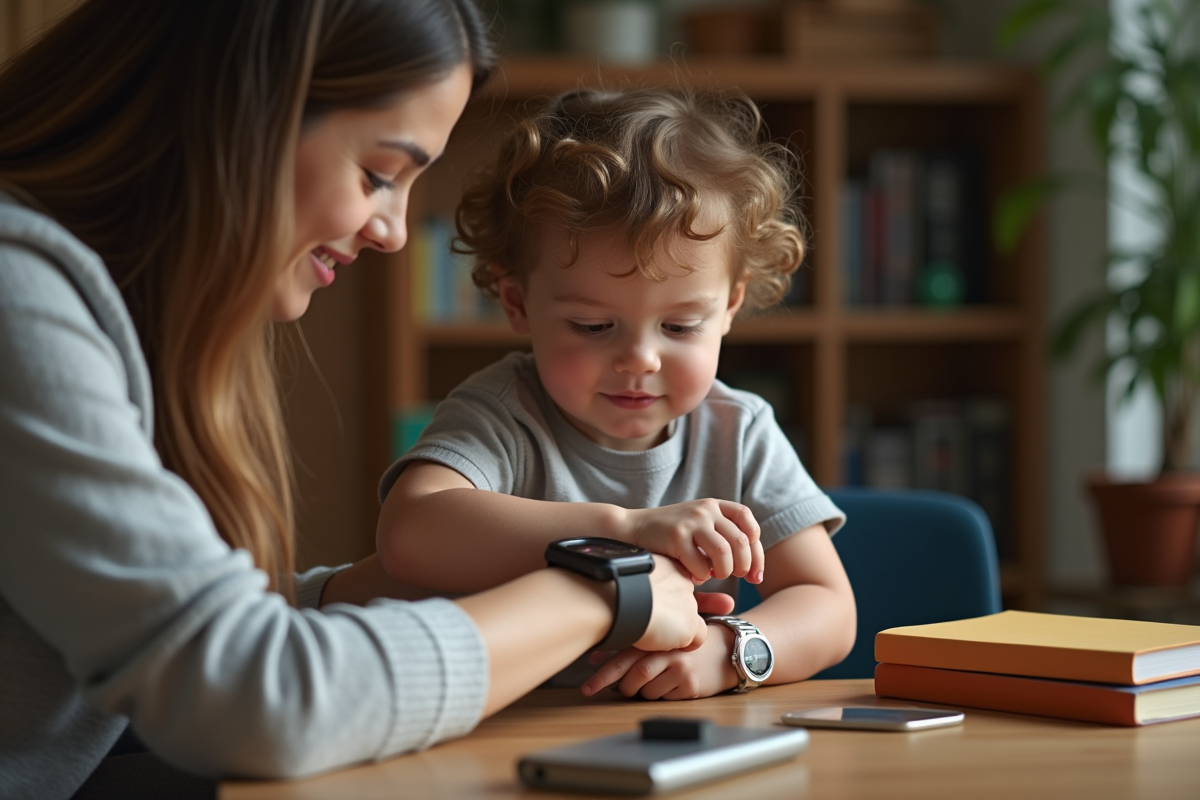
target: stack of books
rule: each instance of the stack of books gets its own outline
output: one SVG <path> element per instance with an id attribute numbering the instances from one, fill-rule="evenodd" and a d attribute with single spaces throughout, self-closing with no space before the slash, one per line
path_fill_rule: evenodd
<path id="1" fill-rule="evenodd" d="M 1200 715 L 1200 626 L 1006 611 L 991 616 L 884 630 L 875 637 L 875 692 L 879 696 L 1135 727 Z"/>

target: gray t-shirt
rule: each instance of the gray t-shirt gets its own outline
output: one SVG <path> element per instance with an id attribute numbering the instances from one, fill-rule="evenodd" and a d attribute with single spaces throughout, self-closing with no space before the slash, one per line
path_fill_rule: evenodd
<path id="1" fill-rule="evenodd" d="M 387 470 L 381 482 L 380 495 L 383 499 L 405 466 L 417 460 L 435 461 L 456 470 L 480 489 L 534 499 L 568 502 L 607 502 L 627 508 L 649 508 L 709 497 L 739 502 L 749 507 L 761 526 L 763 544 L 766 549 L 804 528 L 822 522 L 832 534 L 846 518 L 808 474 L 774 418 L 771 407 L 759 396 L 716 382 L 701 405 L 677 421 L 666 441 L 646 451 L 614 451 L 592 442 L 565 419 L 542 387 L 532 355 L 515 352 L 467 379 L 441 403 L 417 444 Z"/>

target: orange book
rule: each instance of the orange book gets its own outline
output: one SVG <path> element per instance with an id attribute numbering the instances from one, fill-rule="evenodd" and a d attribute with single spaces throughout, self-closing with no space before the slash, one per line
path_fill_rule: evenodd
<path id="1" fill-rule="evenodd" d="M 1126 686 L 930 668 L 888 663 L 881 663 L 875 669 L 875 691 L 878 696 L 921 701 L 953 706 L 964 706 L 1125 726 L 1136 726 L 1200 715 L 1200 675 L 1136 686 Z"/>
<path id="2" fill-rule="evenodd" d="M 879 632 L 875 639 L 875 659 L 880 662 L 936 668 L 1130 685 L 1135 685 L 1200 673 L 1200 626 L 1048 614 L 1010 610 L 988 616 L 923 625 L 893 628 Z"/>

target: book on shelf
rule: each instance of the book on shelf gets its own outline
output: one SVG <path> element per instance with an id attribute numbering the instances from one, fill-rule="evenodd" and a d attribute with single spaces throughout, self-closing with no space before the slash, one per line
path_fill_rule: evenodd
<path id="1" fill-rule="evenodd" d="M 842 275 L 842 291 L 844 304 L 848 306 L 862 305 L 865 300 L 863 294 L 864 274 L 867 254 L 864 213 L 866 198 L 866 188 L 862 180 L 849 179 L 842 186 L 840 200 L 841 209 Z"/>
<path id="2" fill-rule="evenodd" d="M 896 425 L 873 426 L 866 434 L 864 449 L 864 478 L 866 486 L 878 489 L 903 489 L 912 487 L 912 440 L 911 431 L 908 427 Z"/>
<path id="3" fill-rule="evenodd" d="M 911 412 L 914 462 L 913 476 L 915 488 L 949 492 L 965 496 L 967 489 L 967 482 L 965 458 L 965 421 L 959 404 L 952 401 L 924 401 L 914 404 Z"/>
<path id="4" fill-rule="evenodd" d="M 1200 674 L 1134 686 L 943 669 L 881 662 L 876 666 L 874 685 L 877 696 L 956 706 L 962 706 L 1123 726 L 1138 726 L 1200 715 Z"/>
<path id="5" fill-rule="evenodd" d="M 845 486 L 858 487 L 866 485 L 866 441 L 872 426 L 872 415 L 869 407 L 860 403 L 851 403 L 847 405 L 842 446 L 842 481 Z"/>
<path id="6" fill-rule="evenodd" d="M 979 153 L 967 150 L 934 150 L 924 153 L 923 192 L 923 264 L 944 263 L 953 266 L 961 276 L 964 286 L 964 300 L 968 303 L 984 303 L 987 299 L 985 264 L 985 217 L 982 184 L 982 168 Z"/>
<path id="7" fill-rule="evenodd" d="M 969 400 L 963 406 L 964 452 L 966 495 L 980 506 L 988 517 L 991 524 L 1000 561 L 1009 560 L 1017 556 L 1012 526 L 1010 483 L 1010 433 L 1008 404 L 997 398 L 980 397 Z"/>
<path id="8" fill-rule="evenodd" d="M 879 236 L 882 242 L 875 267 L 876 279 L 875 294 L 877 301 L 885 305 L 906 305 L 912 302 L 916 271 L 921 245 L 919 238 L 918 220 L 920 153 L 908 150 L 884 150 L 874 153 L 870 163 L 870 181 L 879 194 L 880 204 Z"/>
<path id="9" fill-rule="evenodd" d="M 873 424 L 871 408 L 858 402 L 847 405 L 842 442 L 842 481 L 844 485 L 892 489 L 916 488 L 952 492 L 966 497 L 979 504 L 991 523 L 999 557 L 1003 560 L 1016 556 L 1011 527 L 1010 437 L 1008 404 L 1002 398 L 985 396 L 962 399 L 930 399 L 913 402 L 900 423 L 894 418 L 886 424 Z"/>
<path id="10" fill-rule="evenodd" d="M 987 302 L 985 214 L 980 154 L 969 150 L 941 149 L 937 150 L 881 149 L 869 155 L 864 176 L 850 176 L 844 181 L 839 204 L 843 218 L 840 226 L 843 297 L 847 305 L 907 305 L 915 302 L 921 276 L 931 269 L 950 270 L 961 279 L 965 303 Z"/>
<path id="11" fill-rule="evenodd" d="M 875 659 L 880 662 L 934 668 L 1128 685 L 1137 685 L 1200 673 L 1200 626 L 1130 620 L 1072 616 L 1009 610 L 988 616 L 923 625 L 892 628 L 877 633 L 875 640 Z"/>
<path id="12" fill-rule="evenodd" d="M 454 236 L 453 222 L 447 217 L 432 216 L 412 228 L 409 247 L 412 276 L 413 307 L 416 318 L 425 323 L 472 321 L 495 316 L 493 303 L 486 301 L 471 279 L 471 266 L 468 258 L 453 252 L 451 244 Z"/>

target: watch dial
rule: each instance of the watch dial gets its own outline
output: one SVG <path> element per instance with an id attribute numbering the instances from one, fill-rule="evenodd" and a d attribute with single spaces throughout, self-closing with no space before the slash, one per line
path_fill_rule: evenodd
<path id="1" fill-rule="evenodd" d="M 570 550 L 584 554 L 603 558 L 624 557 L 641 554 L 640 548 L 618 542 L 593 541 L 569 546 Z"/>
<path id="2" fill-rule="evenodd" d="M 759 677 L 767 673 L 771 666 L 772 658 L 771 652 L 768 646 L 762 639 L 752 638 L 747 640 L 743 649 L 743 659 L 746 669 L 752 676 Z"/>

